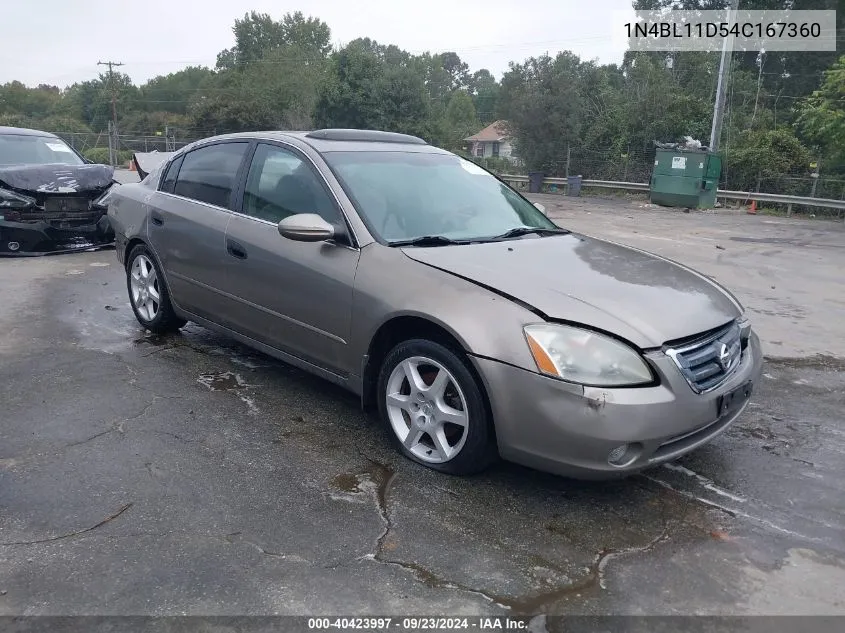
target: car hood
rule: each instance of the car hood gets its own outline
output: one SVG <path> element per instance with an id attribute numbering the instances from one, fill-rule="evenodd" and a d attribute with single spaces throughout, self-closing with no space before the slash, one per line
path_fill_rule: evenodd
<path id="1" fill-rule="evenodd" d="M 104 165 L 76 165 L 51 164 L 47 165 L 30 165 L 0 166 L 0 187 L 12 189 L 23 193 L 34 194 L 77 193 L 102 191 L 112 184 L 114 171 L 112 167 Z"/>
<path id="2" fill-rule="evenodd" d="M 622 245 L 574 234 L 539 238 L 533 237 L 498 242 L 424 248 L 408 247 L 402 250 L 411 259 L 472 281 L 531 306 L 548 318 L 583 324 L 615 334 L 642 348 L 658 347 L 666 342 L 697 334 L 720 326 L 741 315 L 742 307 L 730 293 L 701 274 L 664 258 Z M 480 319 L 496 317 L 479 315 Z"/>

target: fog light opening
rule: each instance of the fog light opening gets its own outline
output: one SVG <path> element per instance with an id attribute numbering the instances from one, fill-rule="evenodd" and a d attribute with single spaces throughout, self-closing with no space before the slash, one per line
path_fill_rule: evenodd
<path id="1" fill-rule="evenodd" d="M 641 453 L 642 447 L 638 442 L 631 444 L 623 444 L 610 451 L 607 458 L 608 463 L 612 466 L 617 467 L 624 467 L 629 465 L 637 459 Z"/>
<path id="2" fill-rule="evenodd" d="M 11 242 L 8 242 L 7 246 L 10 251 L 15 252 L 19 250 L 20 249 L 20 245 L 18 242 L 14 241 L 9 241 Z"/>

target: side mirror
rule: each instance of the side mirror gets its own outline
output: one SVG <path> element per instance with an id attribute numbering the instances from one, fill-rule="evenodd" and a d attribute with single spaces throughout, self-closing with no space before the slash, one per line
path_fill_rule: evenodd
<path id="1" fill-rule="evenodd" d="M 278 226 L 278 230 L 281 236 L 295 241 L 308 242 L 316 242 L 328 240 L 335 236 L 335 228 L 320 216 L 316 214 L 296 214 L 286 218 L 279 222 Z"/>
<path id="2" fill-rule="evenodd" d="M 540 203 L 536 202 L 535 201 L 534 205 L 536 208 L 544 214 L 546 214 L 546 210 L 545 206 Z"/>

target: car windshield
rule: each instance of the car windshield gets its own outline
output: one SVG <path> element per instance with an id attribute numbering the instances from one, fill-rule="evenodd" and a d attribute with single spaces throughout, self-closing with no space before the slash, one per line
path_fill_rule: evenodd
<path id="1" fill-rule="evenodd" d="M 559 230 L 542 212 L 488 172 L 471 162 L 451 154 L 365 151 L 361 152 L 328 152 L 324 155 L 371 230 L 386 242 L 403 242 L 425 237 L 446 238 L 441 241 L 482 241 L 495 238 L 515 229 L 524 228 L 551 231 Z"/>
<path id="2" fill-rule="evenodd" d="M 0 165 L 10 165 L 33 164 L 37 165 L 54 164 L 80 165 L 85 163 L 64 141 L 57 138 L 31 135 L 3 134 L 0 137 Z"/>

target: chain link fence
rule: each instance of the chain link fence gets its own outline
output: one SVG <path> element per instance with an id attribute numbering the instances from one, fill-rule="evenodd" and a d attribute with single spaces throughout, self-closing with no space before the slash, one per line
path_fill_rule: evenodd
<path id="1" fill-rule="evenodd" d="M 195 141 L 212 135 L 197 131 L 173 129 L 169 131 L 167 136 L 163 135 L 152 135 L 140 133 L 122 132 L 118 135 L 117 167 L 125 167 L 131 159 L 132 153 L 160 151 L 158 152 L 174 151 Z M 86 158 L 95 162 L 109 164 L 109 134 L 107 130 L 97 133 L 58 133 L 57 135 L 79 152 Z"/>

